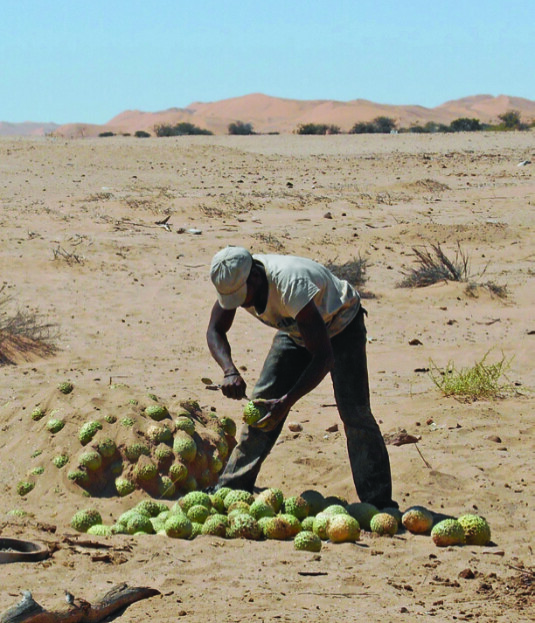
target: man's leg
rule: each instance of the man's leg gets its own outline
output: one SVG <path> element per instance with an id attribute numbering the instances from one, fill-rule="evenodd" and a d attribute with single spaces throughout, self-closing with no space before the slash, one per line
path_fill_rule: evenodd
<path id="1" fill-rule="evenodd" d="M 298 346 L 285 333 L 279 332 L 275 336 L 269 353 L 266 359 L 259 379 L 251 395 L 251 399 L 262 398 L 266 399 L 279 398 L 291 389 L 310 361 L 310 355 L 306 349 Z M 234 449 L 224 470 L 220 477 L 217 487 L 227 486 L 236 489 L 242 489 L 252 491 L 262 464 L 274 445 L 284 425 L 285 417 L 274 431 L 266 432 L 243 423 L 238 443 Z"/>
<path id="2" fill-rule="evenodd" d="M 364 320 L 364 312 L 361 308 L 357 316 L 343 332 L 332 339 L 335 361 L 334 367 L 331 373 L 338 409 L 345 428 L 349 457 L 356 490 L 361 501 L 371 503 L 380 508 L 397 505 L 392 499 L 391 473 L 388 453 L 379 427 L 371 412 L 366 352 L 366 330 Z"/>

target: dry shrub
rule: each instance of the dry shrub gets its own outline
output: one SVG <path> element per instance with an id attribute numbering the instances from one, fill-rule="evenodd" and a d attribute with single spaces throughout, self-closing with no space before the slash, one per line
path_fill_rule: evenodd
<path id="1" fill-rule="evenodd" d="M 423 287 L 446 280 L 450 281 L 465 282 L 469 280 L 469 261 L 468 257 L 462 250 L 459 243 L 453 261 L 447 257 L 441 248 L 439 244 L 431 244 L 431 250 L 426 248 L 420 249 L 413 247 L 413 251 L 417 258 L 417 267 L 412 269 L 406 273 L 404 278 L 399 285 L 399 287 Z"/>
<path id="2" fill-rule="evenodd" d="M 10 313 L 5 309 L 11 298 L 4 295 L 0 300 L 0 365 L 14 365 L 21 359 L 26 359 L 31 356 L 50 356 L 58 350 L 53 341 L 57 338 L 58 332 L 57 325 L 44 321 L 39 313 L 34 311 L 24 311 L 18 310 L 14 313 Z"/>

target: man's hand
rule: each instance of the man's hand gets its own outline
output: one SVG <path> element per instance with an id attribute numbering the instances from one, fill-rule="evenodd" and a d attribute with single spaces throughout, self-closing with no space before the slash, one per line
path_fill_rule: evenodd
<path id="1" fill-rule="evenodd" d="M 274 430 L 287 415 L 291 407 L 288 403 L 288 398 L 285 396 L 279 399 L 263 399 L 253 400 L 253 402 L 261 403 L 269 412 L 260 420 L 253 425 L 254 427 L 266 432 Z"/>
<path id="2" fill-rule="evenodd" d="M 233 375 L 224 377 L 221 387 L 222 392 L 225 397 L 238 400 L 244 398 L 246 395 L 246 390 L 247 386 L 244 380 L 240 374 Z"/>

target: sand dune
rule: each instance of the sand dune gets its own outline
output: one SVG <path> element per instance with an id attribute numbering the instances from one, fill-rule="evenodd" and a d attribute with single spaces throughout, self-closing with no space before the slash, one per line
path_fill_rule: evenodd
<path id="1" fill-rule="evenodd" d="M 102 126 L 91 126 L 79 123 L 63 125 L 56 130 L 56 134 L 67 137 L 94 136 L 104 131 L 112 131 L 116 133 L 134 133 L 139 130 L 152 132 L 155 125 L 189 122 L 218 134 L 226 134 L 229 123 L 237 121 L 252 123 L 256 133 L 278 132 L 291 134 L 301 123 L 324 123 L 337 125 L 344 131 L 348 131 L 356 122 L 369 121 L 379 116 L 386 116 L 394 119 L 401 128 L 417 123 L 424 124 L 429 121 L 448 123 L 459 117 L 475 117 L 484 122 L 496 122 L 500 114 L 512 109 L 518 110 L 526 121 L 535 118 L 535 102 L 525 99 L 506 96 L 479 95 L 448 102 L 434 108 L 412 105 L 405 106 L 382 104 L 360 99 L 345 102 L 329 100 L 296 100 L 280 98 L 257 93 L 213 102 L 195 102 L 184 108 L 176 108 L 155 112 L 147 112 L 132 110 L 124 111 Z"/>

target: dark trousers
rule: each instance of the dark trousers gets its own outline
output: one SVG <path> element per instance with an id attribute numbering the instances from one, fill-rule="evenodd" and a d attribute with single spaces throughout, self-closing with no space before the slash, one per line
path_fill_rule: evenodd
<path id="1" fill-rule="evenodd" d="M 361 308 L 353 321 L 339 334 L 331 340 L 334 356 L 334 364 L 331 373 L 337 407 L 344 426 L 351 469 L 357 493 L 361 501 L 371 503 L 380 508 L 397 505 L 392 499 L 391 473 L 388 453 L 378 425 L 371 413 L 366 352 L 366 329 L 364 319 L 365 311 Z M 277 332 L 257 383 L 250 398 L 279 398 L 291 389 L 312 358 L 306 348 L 299 346 L 283 332 Z M 218 487 L 224 486 L 252 491 L 262 464 L 273 447 L 284 426 L 283 420 L 275 430 L 267 433 L 243 423 L 239 439 L 219 480 Z"/>

